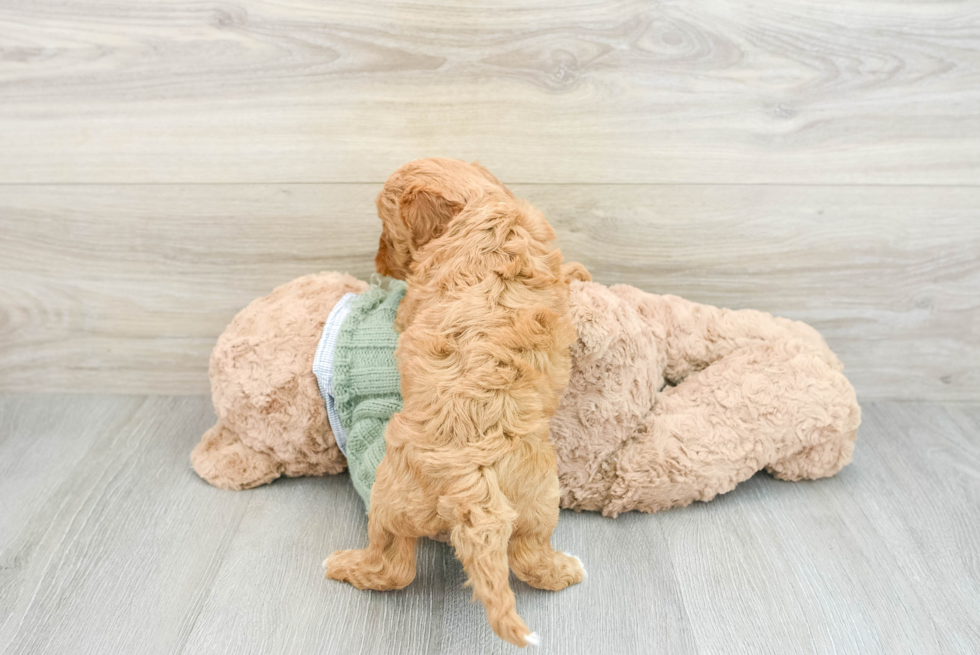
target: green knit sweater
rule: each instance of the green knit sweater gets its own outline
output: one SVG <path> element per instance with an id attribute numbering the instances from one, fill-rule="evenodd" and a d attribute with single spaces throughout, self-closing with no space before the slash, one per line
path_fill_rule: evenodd
<path id="1" fill-rule="evenodd" d="M 377 469 L 385 453 L 384 430 L 392 415 L 402 409 L 399 374 L 394 355 L 398 335 L 393 326 L 399 304 L 406 291 L 405 282 L 392 280 L 386 289 L 373 285 L 365 292 L 353 300 L 349 314 L 341 326 L 334 352 L 333 369 L 333 393 L 339 418 L 347 433 L 346 453 L 350 475 L 356 489 L 369 509 L 370 495 Z"/>

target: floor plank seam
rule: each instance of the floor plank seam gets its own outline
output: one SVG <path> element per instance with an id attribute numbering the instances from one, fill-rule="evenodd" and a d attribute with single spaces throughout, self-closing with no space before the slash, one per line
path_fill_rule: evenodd
<path id="1" fill-rule="evenodd" d="M 667 547 L 664 551 L 673 580 L 677 588 L 681 601 L 681 608 L 683 612 L 684 621 L 688 626 L 695 655 L 700 655 L 702 651 L 701 645 L 698 642 L 698 638 L 688 607 L 688 601 L 686 596 L 683 591 L 683 586 L 677 571 L 674 558 Z M 662 524 L 658 520 L 657 524 L 661 537 L 662 543 L 668 547 L 668 538 Z M 650 517 L 655 518 L 656 514 Z"/>
<path id="2" fill-rule="evenodd" d="M 230 526 L 218 547 L 211 556 L 212 563 L 220 556 L 220 560 L 214 568 L 209 564 L 208 570 L 210 574 L 207 581 L 206 585 L 201 585 L 192 605 L 191 611 L 188 615 L 193 614 L 188 626 L 179 631 L 177 640 L 171 650 L 171 655 L 182 655 L 192 635 L 206 603 L 212 592 L 219 573 L 224 565 L 240 526 L 251 505 L 253 496 L 249 495 L 239 512 L 236 521 Z M 185 617 L 184 624 L 188 623 L 187 617 Z"/>

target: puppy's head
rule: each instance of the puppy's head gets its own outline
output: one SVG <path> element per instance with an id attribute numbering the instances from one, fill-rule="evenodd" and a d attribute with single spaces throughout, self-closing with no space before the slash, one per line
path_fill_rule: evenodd
<path id="1" fill-rule="evenodd" d="M 376 201 L 378 214 L 382 221 L 382 232 L 375 261 L 377 271 L 383 275 L 403 280 L 409 275 L 417 251 L 426 244 L 442 235 L 448 224 L 470 201 L 490 192 L 503 192 L 512 197 L 510 191 L 482 166 L 452 159 L 428 158 L 413 161 L 400 167 L 386 182 Z"/>

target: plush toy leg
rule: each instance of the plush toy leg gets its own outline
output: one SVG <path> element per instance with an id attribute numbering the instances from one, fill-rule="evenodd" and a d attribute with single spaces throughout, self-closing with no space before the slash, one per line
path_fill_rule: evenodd
<path id="1" fill-rule="evenodd" d="M 650 512 L 705 500 L 726 492 L 764 467 L 783 479 L 794 480 L 831 476 L 850 461 L 860 414 L 852 386 L 823 354 L 799 342 L 756 345 L 731 353 L 673 388 L 665 389 L 631 443 L 618 454 L 615 476 L 603 514 L 612 515 L 635 509 Z"/>
<path id="2" fill-rule="evenodd" d="M 281 466 L 272 456 L 254 451 L 243 444 L 237 435 L 219 421 L 205 433 L 200 442 L 194 449 L 191 456 L 192 466 L 199 475 L 211 484 L 220 488 L 232 490 L 244 490 L 270 482 L 281 475 Z"/>

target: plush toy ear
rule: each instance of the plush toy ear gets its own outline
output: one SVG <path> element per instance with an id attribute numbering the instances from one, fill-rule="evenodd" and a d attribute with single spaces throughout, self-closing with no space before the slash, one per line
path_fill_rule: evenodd
<path id="1" fill-rule="evenodd" d="M 399 199 L 399 212 L 411 235 L 412 246 L 416 251 L 430 241 L 441 236 L 449 223 L 463 208 L 463 203 L 451 200 L 439 189 L 429 184 L 419 182 L 411 185 L 403 192 Z"/>

